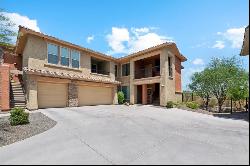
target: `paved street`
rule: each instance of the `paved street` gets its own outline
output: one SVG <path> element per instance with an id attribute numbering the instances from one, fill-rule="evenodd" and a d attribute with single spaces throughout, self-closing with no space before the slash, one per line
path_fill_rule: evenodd
<path id="1" fill-rule="evenodd" d="M 249 123 L 245 121 L 219 118 L 207 115 L 175 109 L 167 109 L 159 107 L 149 106 L 90 106 L 71 108 L 55 108 L 38 110 L 58 122 L 57 125 L 53 128 L 43 133 L 19 142 L 0 148 L 0 163 L 3 164 L 249 164 Z"/>

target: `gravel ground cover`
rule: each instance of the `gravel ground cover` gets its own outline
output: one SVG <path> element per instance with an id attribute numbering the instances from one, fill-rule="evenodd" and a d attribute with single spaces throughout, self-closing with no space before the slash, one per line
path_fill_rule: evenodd
<path id="1" fill-rule="evenodd" d="M 6 116 L 0 117 L 0 147 L 11 144 L 15 142 L 20 141 L 24 139 L 28 138 L 43 132 L 55 126 L 56 125 L 56 121 L 53 120 L 43 114 L 39 112 L 35 113 L 30 113 L 29 119 L 30 121 L 30 123 L 25 125 L 11 126 L 9 122 L 9 116 Z"/>

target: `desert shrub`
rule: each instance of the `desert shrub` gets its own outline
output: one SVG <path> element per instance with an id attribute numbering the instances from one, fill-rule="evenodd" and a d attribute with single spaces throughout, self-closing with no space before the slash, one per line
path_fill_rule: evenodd
<path id="1" fill-rule="evenodd" d="M 13 108 L 10 112 L 10 123 L 12 126 L 21 125 L 29 123 L 29 113 L 25 112 L 23 108 L 21 108 L 15 107 L 17 108 Z"/>
<path id="2" fill-rule="evenodd" d="M 217 104 L 217 100 L 213 98 L 209 101 L 208 106 L 211 108 L 215 108 L 215 107 Z"/>
<path id="3" fill-rule="evenodd" d="M 172 101 L 168 101 L 166 107 L 169 108 L 173 108 L 175 105 L 176 104 Z"/>
<path id="4" fill-rule="evenodd" d="M 119 104 L 123 104 L 125 99 L 124 94 L 122 91 L 119 91 L 118 94 L 118 102 Z"/>
<path id="5" fill-rule="evenodd" d="M 199 108 L 199 104 L 198 104 L 194 102 L 187 102 L 186 105 L 188 108 L 194 109 L 198 109 Z"/>
<path id="6" fill-rule="evenodd" d="M 176 103 L 175 107 L 178 108 L 185 108 L 186 104 L 185 102 L 176 102 Z"/>

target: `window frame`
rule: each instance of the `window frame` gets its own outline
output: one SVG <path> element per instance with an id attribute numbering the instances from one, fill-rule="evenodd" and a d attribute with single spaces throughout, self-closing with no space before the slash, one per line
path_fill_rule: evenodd
<path id="1" fill-rule="evenodd" d="M 126 101 L 130 101 L 130 85 L 122 85 L 121 88 L 121 90 L 124 94 L 124 98 Z M 126 98 L 125 99 L 125 94 L 123 90 L 123 87 L 126 87 L 127 91 L 126 96 L 128 97 Z"/>
<path id="2" fill-rule="evenodd" d="M 80 67 L 81 53 L 80 51 L 72 49 L 70 49 L 70 67 L 72 68 L 79 69 Z M 78 67 L 73 67 L 72 65 L 73 55 L 72 57 L 72 52 L 78 52 L 79 54 L 79 62 Z"/>
<path id="3" fill-rule="evenodd" d="M 72 50 L 66 47 L 60 46 L 60 65 L 68 67 L 70 67 L 70 66 L 71 55 L 70 50 Z M 68 66 L 62 64 L 62 48 L 69 50 L 68 51 L 68 57 L 69 59 Z"/>
<path id="4" fill-rule="evenodd" d="M 168 76 L 171 78 L 173 78 L 173 68 L 172 57 L 168 56 Z"/>
<path id="5" fill-rule="evenodd" d="M 56 65 L 60 65 L 60 58 L 59 60 L 60 56 L 60 53 L 58 47 L 61 47 L 58 45 L 53 43 L 47 42 L 47 63 Z M 57 64 L 51 63 L 49 61 L 49 51 L 48 47 L 49 49 L 48 45 L 52 45 L 57 47 L 57 60 L 58 60 Z M 52 55 L 53 55 L 53 54 L 52 53 Z"/>
<path id="6" fill-rule="evenodd" d="M 115 66 L 115 77 L 118 77 L 118 65 L 117 64 L 113 65 Z"/>
<path id="7" fill-rule="evenodd" d="M 130 76 L 130 62 L 122 64 L 121 65 L 121 75 L 122 77 L 126 77 Z M 128 75 L 123 75 L 123 65 L 128 65 L 129 63 L 129 71 Z"/>

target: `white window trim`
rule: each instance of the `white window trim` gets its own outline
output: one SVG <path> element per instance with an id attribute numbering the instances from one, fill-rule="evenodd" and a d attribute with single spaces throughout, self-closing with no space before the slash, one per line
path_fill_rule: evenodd
<path id="1" fill-rule="evenodd" d="M 66 47 L 60 46 L 60 60 L 62 57 L 62 48 L 69 50 L 68 51 L 69 65 L 66 67 L 70 67 L 70 58 L 71 60 L 70 55 L 70 49 Z M 66 65 L 62 65 L 62 61 L 59 62 L 61 62 L 60 65 L 64 66 Z"/>
<path id="2" fill-rule="evenodd" d="M 121 77 L 126 77 L 130 76 L 130 72 L 129 70 L 129 75 L 125 76 L 123 76 L 122 72 L 123 74 L 123 67 L 122 66 L 128 64 L 130 64 L 130 62 L 126 63 L 121 64 L 121 73 Z"/>
<path id="3" fill-rule="evenodd" d="M 77 67 L 72 67 L 72 57 L 73 59 L 72 52 L 74 51 L 79 53 L 79 65 L 78 70 L 80 68 L 81 54 L 81 52 L 77 50 L 71 49 L 70 50 L 70 67 L 75 68 Z"/>
<path id="4" fill-rule="evenodd" d="M 58 62 L 57 65 L 61 65 L 59 63 L 59 55 L 60 57 L 59 53 L 60 55 L 58 48 L 60 46 L 52 43 L 47 42 L 47 48 L 46 46 L 47 52 L 47 63 L 52 64 L 54 63 L 49 63 L 48 58 L 49 52 L 48 51 L 48 47 L 49 43 L 51 45 L 53 45 L 57 47 L 57 51 L 58 55 L 57 54 L 58 58 Z M 54 54 L 53 53 L 53 55 L 54 55 Z"/>

